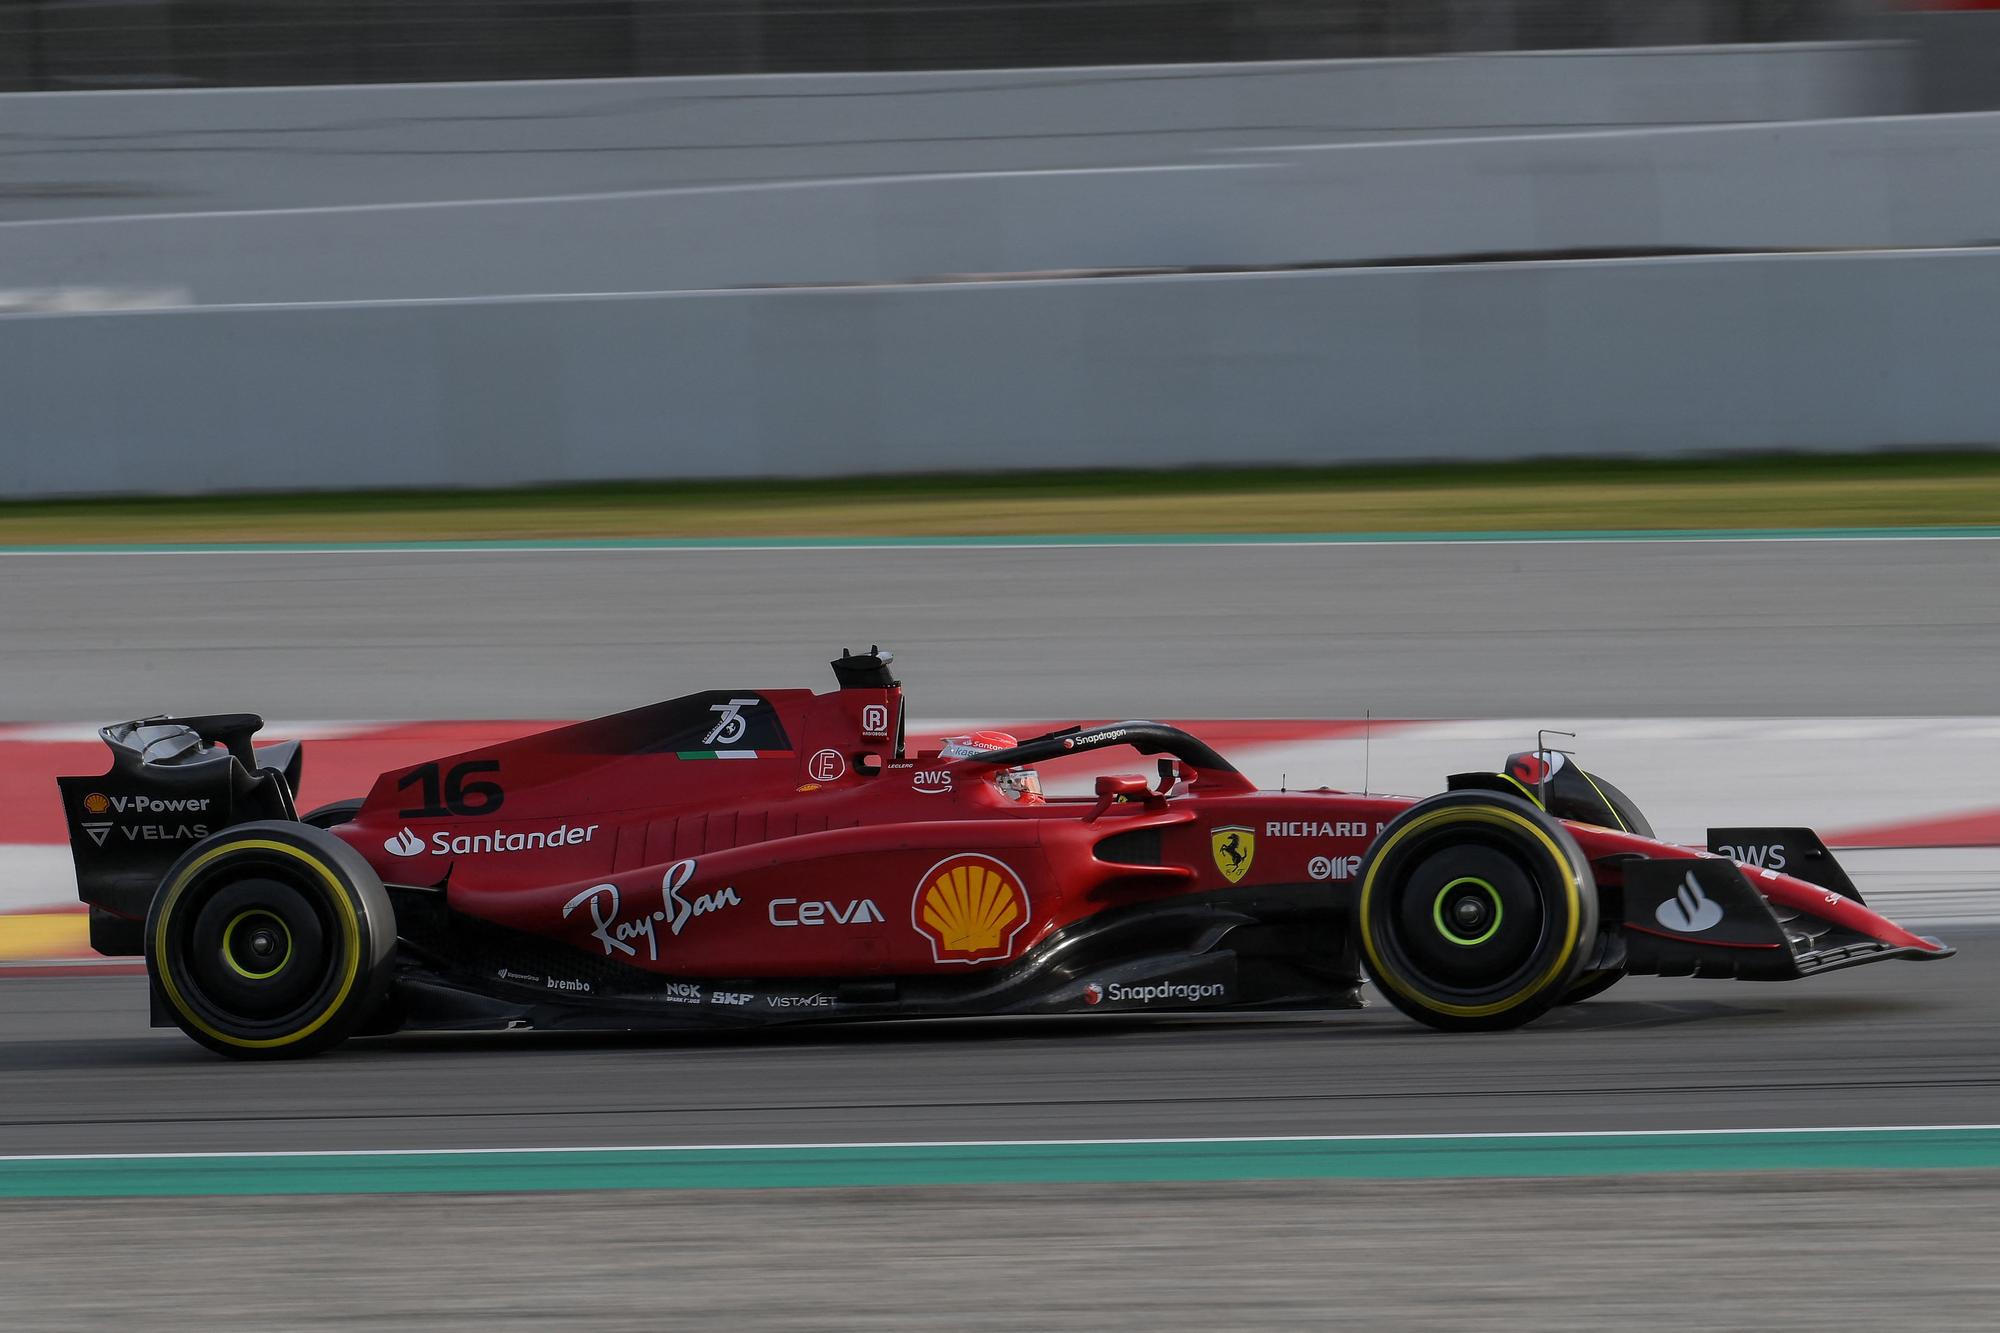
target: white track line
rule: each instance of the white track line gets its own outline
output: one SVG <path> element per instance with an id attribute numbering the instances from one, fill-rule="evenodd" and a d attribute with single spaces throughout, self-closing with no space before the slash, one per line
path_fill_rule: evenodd
<path id="1" fill-rule="evenodd" d="M 1530 1141 L 1579 1137 L 1640 1140 L 1669 1137 L 1792 1136 L 1810 1134 L 1981 1132 L 2000 1130 L 2000 1124 L 1966 1124 L 1823 1126 L 1682 1129 L 1471 1132 L 1411 1135 L 1396 1134 L 949 1140 L 667 1145 L 621 1145 L 410 1148 L 0 1155 L 0 1162 L 287 1159 L 339 1159 L 361 1157 L 564 1155 L 631 1153 L 738 1153 L 805 1150 L 936 1149 L 997 1147 L 1014 1148 L 1237 1145 L 1271 1143 L 1296 1144 Z"/>

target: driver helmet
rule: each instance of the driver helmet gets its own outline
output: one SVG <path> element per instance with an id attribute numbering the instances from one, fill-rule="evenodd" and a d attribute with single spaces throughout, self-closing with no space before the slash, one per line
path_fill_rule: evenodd
<path id="1" fill-rule="evenodd" d="M 939 753 L 941 758 L 950 759 L 974 758 L 986 753 L 1013 748 L 1018 744 L 1017 738 L 1009 733 L 988 730 L 944 738 Z M 1016 766 L 1004 770 L 994 777 L 995 785 L 1011 800 L 1026 804 L 1042 804 L 1044 799 L 1037 771 L 1031 768 Z"/>

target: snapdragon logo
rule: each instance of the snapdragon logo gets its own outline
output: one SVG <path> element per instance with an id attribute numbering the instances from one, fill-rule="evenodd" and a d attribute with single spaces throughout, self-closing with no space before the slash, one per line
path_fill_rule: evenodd
<path id="1" fill-rule="evenodd" d="M 1114 983 L 1101 990 L 1103 1000 L 1116 1003 L 1130 1003 L 1145 1004 L 1163 1001 L 1194 1003 L 1221 997 L 1227 988 L 1223 982 L 1211 983 L 1159 983 L 1134 986 Z M 1096 1004 L 1098 1000 L 1091 998 L 1091 992 L 1099 989 L 1093 982 L 1085 991 L 1086 1002 Z"/>
<path id="2" fill-rule="evenodd" d="M 1656 908 L 1655 917 L 1664 927 L 1679 933 L 1698 933 L 1706 931 L 1720 923 L 1724 915 L 1723 908 L 1705 894 L 1697 882 L 1693 872 L 1689 871 L 1674 897 L 1663 902 Z"/>

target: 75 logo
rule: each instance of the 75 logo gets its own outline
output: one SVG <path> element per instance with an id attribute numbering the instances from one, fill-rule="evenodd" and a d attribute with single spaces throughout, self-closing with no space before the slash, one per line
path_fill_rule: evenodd
<path id="1" fill-rule="evenodd" d="M 756 706 L 762 701 L 756 697 L 730 699 L 726 703 L 710 705 L 710 711 L 720 715 L 719 720 L 704 738 L 704 745 L 729 745 L 741 740 L 748 733 L 749 719 L 745 717 L 742 710 Z"/>

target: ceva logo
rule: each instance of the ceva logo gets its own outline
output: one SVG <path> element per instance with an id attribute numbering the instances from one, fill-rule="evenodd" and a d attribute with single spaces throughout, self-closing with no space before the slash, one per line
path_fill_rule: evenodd
<path id="1" fill-rule="evenodd" d="M 405 826 L 400 833 L 383 844 L 386 851 L 393 855 L 401 857 L 411 857 L 421 854 L 425 848 L 424 841 Z"/>
<path id="2" fill-rule="evenodd" d="M 1705 894 L 1698 884 L 1693 872 L 1689 871 L 1682 886 L 1677 889 L 1675 896 L 1661 903 L 1655 911 L 1656 918 L 1664 927 L 1679 933 L 1701 933 L 1720 923 L 1724 915 L 1723 908 Z"/>

